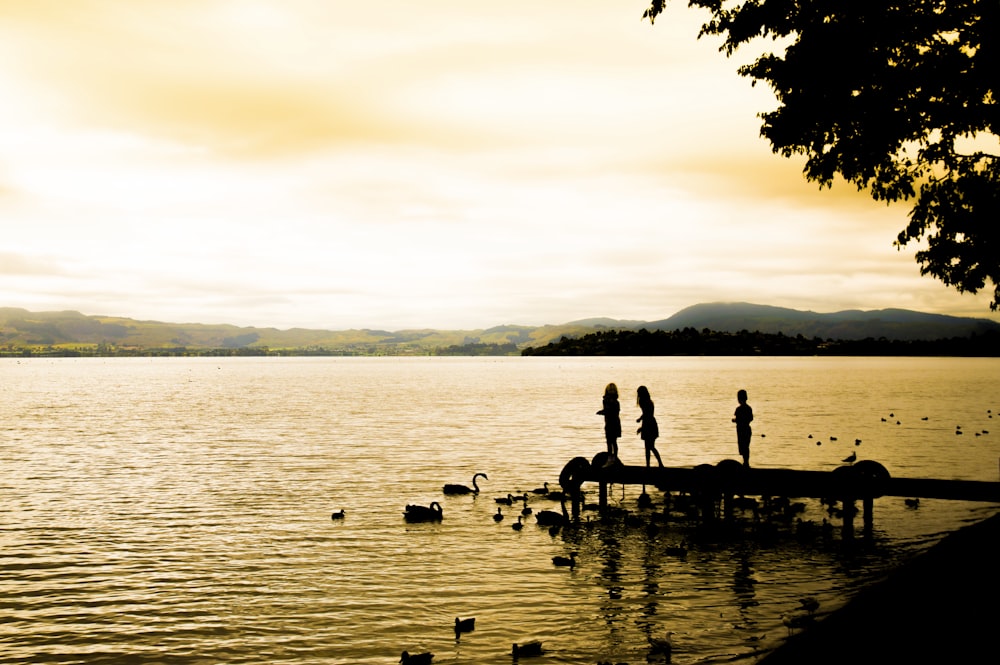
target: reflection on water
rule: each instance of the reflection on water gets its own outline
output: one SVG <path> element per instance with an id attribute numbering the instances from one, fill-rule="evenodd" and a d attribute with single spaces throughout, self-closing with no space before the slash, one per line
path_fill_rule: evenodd
<path id="1" fill-rule="evenodd" d="M 503 507 L 505 519 L 495 523 L 496 498 L 555 483 L 564 462 L 605 448 L 598 410 L 604 384 L 613 379 L 622 391 L 623 422 L 639 413 L 630 395 L 644 383 L 655 397 L 665 463 L 686 466 L 737 456 L 731 417 L 738 386 L 751 391 L 755 412 L 754 462 L 764 467 L 831 469 L 853 448 L 898 475 L 995 480 L 1000 438 L 986 434 L 1000 386 L 1000 365 L 994 359 L 700 359 L 678 358 L 528 359 L 73 359 L 0 362 L 0 424 L 4 462 L 0 511 L 0 662 L 161 663 L 397 663 L 402 651 L 433 651 L 436 663 L 510 663 L 511 643 L 542 640 L 548 663 L 645 662 L 653 642 L 673 632 L 673 663 L 747 662 L 788 636 L 781 616 L 802 611 L 801 598 L 816 597 L 821 617 L 876 575 L 957 527 L 995 512 L 992 506 L 926 500 L 915 510 L 892 497 L 876 500 L 873 538 L 849 548 L 821 526 L 831 507 L 808 499 L 793 519 L 772 523 L 741 511 L 739 533 L 707 532 L 684 519 L 684 506 L 673 502 L 668 520 L 662 493 L 649 488 L 652 507 L 638 508 L 638 488 L 613 486 L 607 516 L 588 508 L 578 524 L 553 534 L 533 517 L 560 504 L 531 493 L 524 530 L 510 528 L 521 506 Z M 442 522 L 408 524 L 402 517 L 406 503 L 442 505 Z M 444 495 L 444 483 L 465 483 L 479 471 L 480 495 Z M 620 451 L 627 464 L 643 463 L 642 441 L 625 436 Z M 476 617 L 475 631 L 454 637 L 455 617 Z M 578 553 L 573 568 L 553 566 L 552 557 Z M 956 423 L 982 436 L 955 437 Z"/>

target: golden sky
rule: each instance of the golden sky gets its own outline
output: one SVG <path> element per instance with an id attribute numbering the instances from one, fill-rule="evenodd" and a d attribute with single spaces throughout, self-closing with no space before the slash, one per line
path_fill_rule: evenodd
<path id="1" fill-rule="evenodd" d="M 907 221 L 907 205 L 884 206 L 842 183 L 824 191 L 801 177 L 802 162 L 775 156 L 760 135 L 757 114 L 775 108 L 769 91 L 735 74 L 748 52 L 727 60 L 712 39 L 695 39 L 702 15 L 676 1 L 654 25 L 640 19 L 645 0 L 511 0 L 499 3 L 391 0 L 376 3 L 298 0 L 0 0 L 0 305 L 170 321 L 309 328 L 480 328 L 503 324 L 541 325 L 597 316 L 654 321 L 699 302 L 744 301 L 820 311 L 893 307 L 991 318 L 988 294 L 962 295 L 919 273 L 911 247 L 898 251 L 891 243 Z"/>

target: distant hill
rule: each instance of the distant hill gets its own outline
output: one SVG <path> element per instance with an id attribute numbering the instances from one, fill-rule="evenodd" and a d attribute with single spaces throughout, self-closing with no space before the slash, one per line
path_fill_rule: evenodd
<path id="1" fill-rule="evenodd" d="M 117 355 L 160 353 L 164 354 L 212 351 L 223 353 L 262 353 L 368 355 L 514 355 L 530 347 L 540 347 L 565 338 L 572 339 L 599 332 L 626 330 L 671 331 L 689 329 L 736 333 L 746 331 L 826 339 L 859 340 L 868 338 L 898 340 L 933 340 L 1000 332 L 1000 323 L 985 319 L 947 316 L 896 309 L 865 311 L 852 310 L 827 314 L 745 303 L 710 303 L 691 306 L 666 319 L 650 322 L 604 318 L 586 319 L 558 325 L 532 326 L 504 325 L 474 330 L 441 330 L 429 329 L 390 331 L 369 329 L 338 330 L 257 328 L 218 324 L 172 323 L 105 316 L 85 315 L 75 311 L 33 312 L 18 308 L 0 308 L 0 355 L 33 353 Z"/>
<path id="2" fill-rule="evenodd" d="M 691 328 L 735 333 L 742 330 L 790 336 L 802 335 L 809 338 L 853 340 L 886 338 L 892 340 L 931 340 L 1000 331 L 1000 323 L 987 319 L 930 314 L 901 309 L 887 309 L 866 311 L 848 310 L 831 313 L 821 313 L 747 303 L 701 303 L 684 309 L 666 319 L 645 324 L 648 330 L 673 330 Z"/>

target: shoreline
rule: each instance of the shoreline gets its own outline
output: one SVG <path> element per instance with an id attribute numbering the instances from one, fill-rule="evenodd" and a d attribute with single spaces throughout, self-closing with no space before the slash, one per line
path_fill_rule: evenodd
<path id="1" fill-rule="evenodd" d="M 982 521 L 961 528 L 860 592 L 844 605 L 809 628 L 791 636 L 785 643 L 756 661 L 757 665 L 855 665 L 906 662 L 914 663 L 989 662 L 996 658 L 997 647 L 994 632 L 1000 622 L 1000 610 L 995 603 L 1000 590 L 1000 517 L 999 513 Z"/>

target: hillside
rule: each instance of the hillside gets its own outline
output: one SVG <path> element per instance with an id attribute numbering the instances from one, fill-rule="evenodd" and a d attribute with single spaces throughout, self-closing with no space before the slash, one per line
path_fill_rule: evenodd
<path id="1" fill-rule="evenodd" d="M 257 354 L 262 353 L 358 355 L 514 355 L 526 349 L 544 346 L 564 338 L 573 339 L 610 331 L 677 331 L 689 329 L 731 333 L 745 331 L 838 340 L 862 340 L 867 338 L 911 341 L 959 338 L 1000 332 L 1000 323 L 986 319 L 955 317 L 895 309 L 871 311 L 846 311 L 827 314 L 745 303 L 714 303 L 691 306 L 663 320 L 648 322 L 595 318 L 554 325 L 536 326 L 504 325 L 478 330 L 440 330 L 430 329 L 391 331 L 371 329 L 334 330 L 243 327 L 220 324 L 172 323 L 105 316 L 85 315 L 75 311 L 35 312 L 17 308 L 0 308 L 0 355 L 51 354 L 118 355 L 175 354 L 201 352 Z"/>

